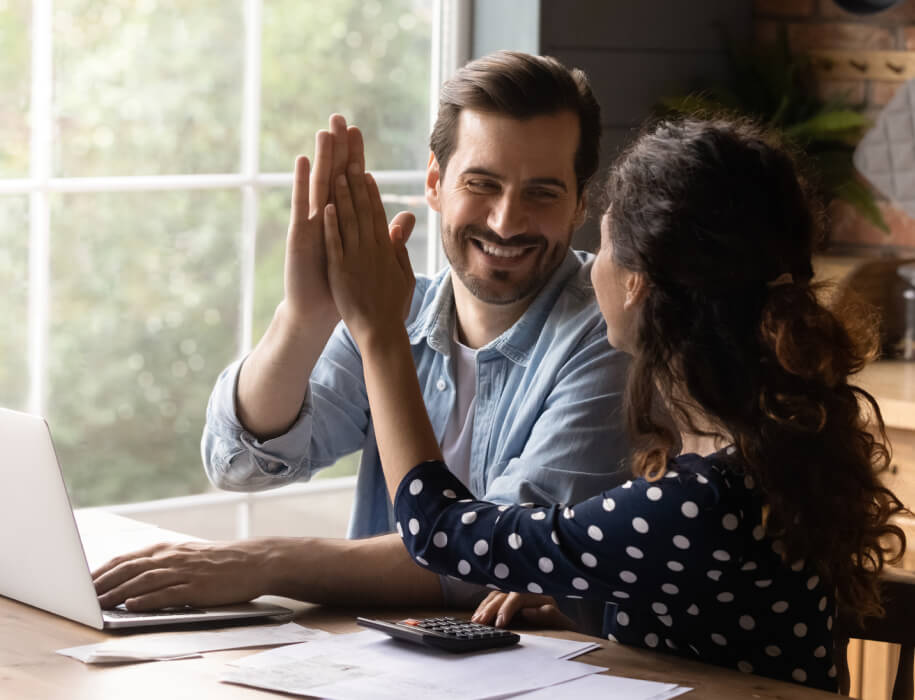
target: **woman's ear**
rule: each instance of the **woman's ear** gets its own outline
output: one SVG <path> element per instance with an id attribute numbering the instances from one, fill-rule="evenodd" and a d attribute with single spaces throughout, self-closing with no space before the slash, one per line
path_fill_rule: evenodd
<path id="1" fill-rule="evenodd" d="M 624 309 L 628 309 L 640 304 L 647 295 L 649 286 L 645 276 L 639 272 L 631 271 L 627 276 L 625 283 L 625 296 L 623 304 Z"/>
<path id="2" fill-rule="evenodd" d="M 441 213 L 440 202 L 441 171 L 437 160 L 434 154 L 430 151 L 425 184 L 425 193 L 426 201 L 433 210 Z"/>

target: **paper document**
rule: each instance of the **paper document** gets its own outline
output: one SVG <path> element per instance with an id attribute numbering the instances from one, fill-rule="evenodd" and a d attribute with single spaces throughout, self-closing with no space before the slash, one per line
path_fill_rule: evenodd
<path id="1" fill-rule="evenodd" d="M 138 634 L 105 642 L 62 649 L 57 653 L 77 659 L 86 663 L 115 663 L 132 661 L 167 660 L 196 656 L 203 652 L 230 649 L 299 643 L 331 637 L 328 632 L 309 628 L 291 622 L 281 625 L 260 625 L 211 631 L 189 632 L 167 632 L 148 634 Z"/>
<path id="2" fill-rule="evenodd" d="M 433 700 L 473 700 L 508 695 L 548 686 L 606 670 L 596 666 L 555 658 L 555 654 L 540 648 L 517 646 L 464 655 L 398 642 L 378 631 L 369 630 L 352 634 L 339 635 L 309 643 L 279 648 L 233 661 L 221 679 L 228 682 L 335 700 L 400 700 L 406 696 Z"/>
<path id="3" fill-rule="evenodd" d="M 605 700 L 609 698 L 616 700 L 667 700 L 691 691 L 691 688 L 672 684 L 604 675 L 591 675 L 585 677 L 514 696 L 520 700 Z"/>
<path id="4" fill-rule="evenodd" d="M 536 648 L 548 653 L 558 659 L 571 659 L 602 647 L 599 643 L 591 642 L 584 642 L 543 636 L 531 634 L 520 634 L 521 639 L 520 645 L 527 648 Z"/>

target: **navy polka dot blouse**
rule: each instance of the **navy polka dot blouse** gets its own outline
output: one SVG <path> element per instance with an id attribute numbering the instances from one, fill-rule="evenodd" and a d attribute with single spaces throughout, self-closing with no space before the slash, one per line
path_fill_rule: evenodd
<path id="1" fill-rule="evenodd" d="M 724 451 L 704 458 L 691 453 L 672 460 L 664 477 L 652 483 L 639 478 L 573 506 L 532 507 L 500 505 L 479 501 L 439 461 L 417 465 L 400 484 L 395 501 L 397 528 L 414 560 L 430 570 L 501 590 L 541 593 L 557 597 L 598 599 L 614 604 L 605 606 L 604 633 L 609 639 L 784 680 L 791 680 L 835 692 L 837 687 L 832 631 L 835 596 L 804 561 L 784 563 L 782 541 L 768 537 L 761 522 L 762 502 L 751 477 L 740 472 Z"/>

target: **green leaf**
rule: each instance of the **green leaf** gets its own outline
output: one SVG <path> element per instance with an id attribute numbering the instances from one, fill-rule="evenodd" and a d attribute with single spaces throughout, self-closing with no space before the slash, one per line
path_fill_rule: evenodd
<path id="1" fill-rule="evenodd" d="M 855 177 L 848 180 L 834 191 L 836 196 L 854 206 L 863 217 L 887 234 L 891 233 L 886 222 L 870 188 Z"/>
<path id="2" fill-rule="evenodd" d="M 846 135 L 850 132 L 857 132 L 869 125 L 870 121 L 864 114 L 848 109 L 840 109 L 836 110 L 823 110 L 807 120 L 784 129 L 785 134 L 794 139 L 811 141 L 818 140 L 826 140 Z"/>

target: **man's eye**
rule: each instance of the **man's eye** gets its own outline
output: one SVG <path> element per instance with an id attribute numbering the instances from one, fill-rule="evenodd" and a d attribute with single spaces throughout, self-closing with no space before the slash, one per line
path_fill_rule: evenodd
<path id="1" fill-rule="evenodd" d="M 473 192 L 486 193 L 496 191 L 498 188 L 497 184 L 490 181 L 480 180 L 471 180 L 466 183 L 467 188 Z"/>
<path id="2" fill-rule="evenodd" d="M 554 190 L 548 189 L 536 189 L 528 191 L 529 196 L 535 199 L 544 200 L 552 200 L 558 198 L 559 193 Z"/>

